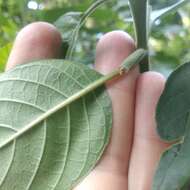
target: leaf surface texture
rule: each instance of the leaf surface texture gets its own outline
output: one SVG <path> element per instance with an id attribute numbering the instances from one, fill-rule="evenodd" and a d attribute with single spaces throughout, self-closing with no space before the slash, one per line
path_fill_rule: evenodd
<path id="1" fill-rule="evenodd" d="M 104 149 L 108 142 L 110 129 L 112 125 L 112 116 L 111 101 L 105 90 L 104 85 L 77 100 L 53 114 L 12 142 L 0 149 L 0 190 L 69 190 L 90 172 L 100 158 Z M 84 65 L 63 60 L 46 60 L 18 66 L 0 76 L 0 143 L 2 143 L 8 138 L 17 133 L 29 123 L 82 89 L 101 77 L 102 75 Z"/>
<path id="2" fill-rule="evenodd" d="M 170 142 L 175 142 L 175 144 L 168 149 L 162 156 L 155 177 L 153 186 L 153 190 L 189 190 L 190 172 L 190 163 L 189 165 L 190 157 L 190 113 L 189 115 L 190 107 L 190 85 L 189 81 L 190 77 L 190 63 L 186 63 L 180 67 L 174 72 L 172 74 L 167 81 L 165 89 L 159 101 L 157 108 L 157 113 L 156 117 L 158 126 L 157 129 L 160 136 L 163 140 Z"/>

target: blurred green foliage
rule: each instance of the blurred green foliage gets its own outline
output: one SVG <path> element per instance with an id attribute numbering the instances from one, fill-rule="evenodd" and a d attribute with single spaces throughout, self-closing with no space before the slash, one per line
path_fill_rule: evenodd
<path id="1" fill-rule="evenodd" d="M 0 70 L 3 71 L 4 66 L 8 57 L 12 44 L 19 30 L 27 24 L 36 21 L 44 21 L 53 23 L 63 14 L 70 11 L 85 11 L 93 1 L 91 0 L 16 0 L 0 0 Z M 177 65 L 190 59 L 190 2 L 184 7 L 180 8 L 177 13 L 173 13 L 161 19 L 156 21 L 152 30 L 151 35 L 150 44 L 152 68 L 154 70 L 158 70 L 167 76 Z M 92 16 L 87 19 L 85 26 L 81 30 L 76 50 L 75 59 L 86 64 L 92 63 L 94 61 L 96 41 L 105 33 L 112 30 L 123 30 L 129 32 L 134 38 L 134 34 L 127 0 L 109 0 L 111 1 L 98 9 Z M 179 1 L 177 0 L 150 0 L 154 10 L 164 8 Z"/>

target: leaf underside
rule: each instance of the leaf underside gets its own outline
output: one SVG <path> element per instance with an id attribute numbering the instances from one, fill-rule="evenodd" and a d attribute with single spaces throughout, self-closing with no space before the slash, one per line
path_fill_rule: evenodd
<path id="1" fill-rule="evenodd" d="M 104 149 L 108 142 L 110 129 L 112 125 L 112 112 L 110 99 L 103 86 L 91 92 L 87 95 L 74 102 L 55 113 L 11 143 L 0 149 L 0 190 L 69 190 L 90 172 L 100 158 Z M 22 128 L 35 119 L 72 95 L 84 88 L 95 80 L 99 79 L 102 75 L 90 69 L 84 65 L 61 60 L 45 60 L 19 66 L 1 75 L 0 76 L 0 144 L 10 137 L 14 134 L 19 132 Z"/>
<path id="2" fill-rule="evenodd" d="M 163 140 L 171 142 L 178 142 L 170 147 L 162 156 L 155 177 L 153 186 L 153 190 L 188 190 L 190 186 L 190 163 L 189 165 L 190 159 L 190 113 L 189 115 L 190 107 L 190 63 L 186 63 L 180 67 L 174 72 L 172 74 L 167 81 L 165 89 L 159 101 L 157 108 L 157 113 L 156 117 L 158 126 L 157 129 L 160 136 Z"/>

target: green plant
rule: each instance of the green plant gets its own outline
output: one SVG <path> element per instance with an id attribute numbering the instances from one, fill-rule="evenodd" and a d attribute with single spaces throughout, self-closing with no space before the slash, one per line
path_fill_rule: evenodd
<path id="1" fill-rule="evenodd" d="M 26 187 L 30 187 L 37 190 L 46 189 L 50 186 L 56 190 L 64 189 L 69 190 L 90 172 L 101 156 L 109 140 L 109 136 L 112 124 L 111 102 L 108 95 L 105 90 L 104 86 L 105 82 L 121 75 L 126 72 L 135 64 L 140 64 L 141 73 L 149 70 L 149 47 L 148 43 L 151 30 L 154 22 L 158 19 L 188 2 L 187 0 L 182 0 L 171 6 L 160 10 L 152 11 L 149 0 L 129 0 L 133 19 L 138 50 L 128 57 L 121 66 L 109 74 L 104 76 L 98 73 L 84 65 L 72 61 L 74 57 L 73 53 L 75 49 L 79 32 L 87 17 L 95 11 L 100 6 L 110 0 L 98 0 L 85 12 L 70 12 L 60 17 L 55 23 L 56 27 L 64 34 L 63 39 L 63 45 L 67 47 L 63 53 L 65 60 L 50 60 L 40 61 L 18 66 L 11 70 L 0 75 L 0 102 L 2 102 L 0 112 L 0 163 L 3 163 L 0 169 L 0 190 L 20 190 Z M 189 62 L 175 71 L 168 80 L 165 90 L 158 105 L 157 114 L 158 132 L 163 139 L 169 141 L 177 141 L 178 143 L 166 151 L 162 157 L 154 181 L 153 190 L 163 190 L 188 189 L 188 182 L 190 178 L 190 168 L 184 167 L 188 162 L 189 117 L 188 98 L 189 94 L 188 79 Z M 177 105 L 179 109 L 177 111 L 170 108 Z M 77 152 L 76 149 L 82 149 L 84 152 Z M 16 111 L 18 117 L 13 117 Z M 20 174 L 20 177 L 14 175 L 16 173 Z M 40 181 L 48 181 L 48 183 L 43 183 Z M 21 90 L 23 95 L 19 95 Z M 165 117 L 169 112 L 169 117 Z M 101 110 L 102 114 L 98 114 Z"/>

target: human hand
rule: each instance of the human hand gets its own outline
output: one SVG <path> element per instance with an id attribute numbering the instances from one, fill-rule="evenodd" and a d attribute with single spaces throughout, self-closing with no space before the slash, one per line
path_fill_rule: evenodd
<path id="1" fill-rule="evenodd" d="M 154 117 L 157 101 L 164 87 L 165 79 L 160 74 L 153 72 L 149 72 L 139 75 L 138 66 L 124 76 L 107 84 L 108 91 L 112 100 L 113 106 L 113 128 L 110 143 L 100 161 L 94 169 L 74 190 L 150 190 L 153 177 L 156 165 L 162 152 L 168 145 L 161 141 L 157 135 L 155 130 L 156 126 Z M 46 23 L 34 23 L 24 28 L 18 35 L 8 61 L 6 70 L 18 64 L 20 64 L 35 60 L 51 58 L 59 58 L 61 54 L 61 37 L 54 27 Z M 98 71 L 105 74 L 111 71 L 120 64 L 128 55 L 134 51 L 135 47 L 133 40 L 124 32 L 115 31 L 107 34 L 100 40 L 97 46 L 97 51 L 95 67 Z"/>

